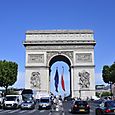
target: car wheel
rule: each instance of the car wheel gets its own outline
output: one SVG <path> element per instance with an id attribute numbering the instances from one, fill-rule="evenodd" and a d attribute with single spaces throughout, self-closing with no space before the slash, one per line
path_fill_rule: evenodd
<path id="1" fill-rule="evenodd" d="M 39 105 L 38 110 L 41 110 L 41 107 Z"/>
<path id="2" fill-rule="evenodd" d="M 86 113 L 89 114 L 91 112 L 89 111 Z"/>
<path id="3" fill-rule="evenodd" d="M 4 105 L 3 107 L 4 111 L 6 108 Z"/>
<path id="4" fill-rule="evenodd" d="M 102 111 L 101 110 L 97 110 L 99 111 L 96 111 L 96 115 L 103 115 Z"/>
<path id="5" fill-rule="evenodd" d="M 98 115 L 98 113 L 99 112 L 95 111 L 95 115 Z"/>

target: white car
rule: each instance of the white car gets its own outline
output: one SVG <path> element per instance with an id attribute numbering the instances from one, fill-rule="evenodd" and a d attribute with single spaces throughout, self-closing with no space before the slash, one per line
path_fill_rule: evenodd
<path id="1" fill-rule="evenodd" d="M 94 100 L 98 100 L 101 99 L 96 96 L 92 96 L 91 99 Z"/>
<path id="2" fill-rule="evenodd" d="M 50 97 L 41 97 L 38 103 L 38 109 L 41 109 L 45 108 L 46 109 L 50 109 L 52 105 L 51 102 Z"/>
<path id="3" fill-rule="evenodd" d="M 6 95 L 5 99 L 4 97 L 3 109 L 12 108 L 19 108 L 20 104 L 19 95 Z"/>

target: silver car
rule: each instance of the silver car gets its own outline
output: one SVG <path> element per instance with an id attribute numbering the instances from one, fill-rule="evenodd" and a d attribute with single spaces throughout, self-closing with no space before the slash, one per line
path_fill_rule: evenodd
<path id="1" fill-rule="evenodd" d="M 38 103 L 38 109 L 50 109 L 52 104 L 51 103 L 50 97 L 41 97 Z"/>
<path id="2" fill-rule="evenodd" d="M 35 108 L 35 104 L 34 100 L 30 100 L 22 102 L 20 108 L 23 109 L 34 109 Z"/>

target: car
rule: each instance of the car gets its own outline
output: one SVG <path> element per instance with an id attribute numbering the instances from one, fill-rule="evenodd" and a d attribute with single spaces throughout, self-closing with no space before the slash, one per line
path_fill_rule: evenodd
<path id="1" fill-rule="evenodd" d="M 19 108 L 20 104 L 19 95 L 6 95 L 5 99 L 4 97 L 3 109 L 17 108 Z"/>
<path id="2" fill-rule="evenodd" d="M 23 101 L 20 106 L 21 109 L 34 109 L 35 108 L 35 104 L 34 100 L 25 100 L 27 101 Z"/>
<path id="3" fill-rule="evenodd" d="M 96 107 L 95 111 L 96 115 L 113 115 L 114 114 L 115 115 L 115 101 L 113 100 L 107 100 L 103 101 L 100 105 L 99 103 L 98 107 Z"/>
<path id="4" fill-rule="evenodd" d="M 1 109 L 3 105 L 3 101 L 4 99 L 2 91 L 0 91 L 0 107 Z"/>
<path id="5" fill-rule="evenodd" d="M 50 97 L 41 97 L 38 103 L 38 109 L 50 109 L 52 105 L 51 102 Z"/>
<path id="6" fill-rule="evenodd" d="M 90 111 L 90 107 L 87 101 L 81 100 L 74 100 L 70 110 L 71 113 L 88 113 L 89 115 Z"/>

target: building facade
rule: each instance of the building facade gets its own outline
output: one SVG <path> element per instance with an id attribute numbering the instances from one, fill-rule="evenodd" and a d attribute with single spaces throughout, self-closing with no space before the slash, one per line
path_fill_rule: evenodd
<path id="1" fill-rule="evenodd" d="M 94 74 L 95 74 L 94 53 L 94 47 L 96 43 L 94 39 L 94 32 L 91 30 L 33 30 L 31 31 L 27 31 L 26 34 L 26 40 L 22 43 L 25 47 L 26 51 L 25 71 L 26 75 L 26 79 L 25 88 L 31 88 L 39 92 L 50 92 L 50 81 L 49 83 L 50 75 L 50 71 L 52 64 L 56 62 L 57 61 L 63 61 L 68 64 L 68 65 L 70 69 L 70 87 L 71 97 L 80 97 L 84 98 L 85 97 L 89 97 L 95 95 L 95 79 Z"/>

